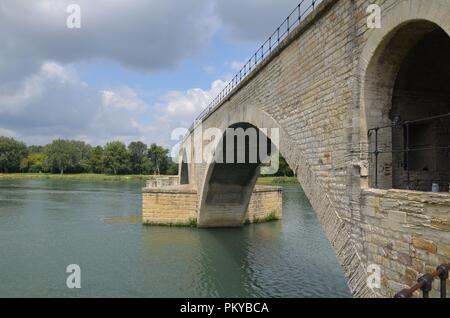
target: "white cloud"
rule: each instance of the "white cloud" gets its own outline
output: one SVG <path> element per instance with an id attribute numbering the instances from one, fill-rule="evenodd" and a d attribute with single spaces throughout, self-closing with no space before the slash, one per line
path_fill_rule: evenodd
<path id="1" fill-rule="evenodd" d="M 158 105 L 150 105 L 132 88 L 124 86 L 99 90 L 93 88 L 80 80 L 76 71 L 71 67 L 52 62 L 48 62 L 43 64 L 38 72 L 24 79 L 14 90 L 0 91 L 0 135 L 11 136 L 21 139 L 30 144 L 44 144 L 56 138 L 80 139 L 93 144 L 102 144 L 116 139 L 128 142 L 135 140 L 141 140 L 148 143 L 156 142 L 168 145 L 174 144 L 170 139 L 172 130 L 178 127 L 189 127 L 195 118 L 226 85 L 226 80 L 215 80 L 209 89 L 194 88 L 186 91 L 171 91 L 161 97 Z"/>
<path id="2" fill-rule="evenodd" d="M 30 143 L 45 143 L 54 138 L 80 138 L 87 141 L 101 144 L 108 140 L 119 138 L 125 141 L 141 138 L 152 130 L 144 123 L 139 120 L 150 108 L 138 95 L 134 90 L 128 87 L 111 88 L 105 91 L 98 91 L 80 80 L 77 74 L 71 67 L 53 63 L 44 63 L 38 72 L 24 79 L 14 90 L 0 91 L 0 134 L 16 136 Z"/>
<path id="3" fill-rule="evenodd" d="M 226 86 L 227 82 L 221 78 L 212 82 L 211 87 L 207 90 L 199 88 L 195 88 L 184 91 L 171 91 L 160 98 L 159 111 L 155 117 L 153 123 L 159 128 L 152 137 L 161 144 L 173 146 L 176 142 L 171 139 L 172 132 L 178 129 L 188 129 L 202 110 L 206 108 L 214 97 Z"/>
<path id="4" fill-rule="evenodd" d="M 185 92 L 175 91 L 170 92 L 163 98 L 166 103 L 166 111 L 168 115 L 174 118 L 182 119 L 191 122 L 194 116 L 199 114 L 204 108 L 206 108 L 213 98 L 218 95 L 221 90 L 228 84 L 223 80 L 217 80 L 212 83 L 210 90 L 205 90 L 198 88 L 191 89 Z"/>
<path id="5" fill-rule="evenodd" d="M 78 85 L 82 84 L 72 80 L 73 72 L 70 68 L 65 68 L 55 63 L 47 62 L 41 65 L 41 68 L 38 73 L 32 75 L 26 78 L 21 82 L 13 86 L 11 85 L 0 85 L 0 115 L 16 114 L 24 111 L 26 106 L 43 97 L 50 86 L 55 88 L 63 86 Z"/>
<path id="6" fill-rule="evenodd" d="M 70 79 L 74 77 L 73 71 L 58 64 L 53 62 L 47 62 L 42 65 L 41 70 L 41 74 L 47 78 L 52 78 L 56 80 L 58 80 L 62 83 L 68 82 Z"/>
<path id="7" fill-rule="evenodd" d="M 244 62 L 236 61 L 234 61 L 230 63 L 229 66 L 231 69 L 232 70 L 236 72 L 240 71 L 246 63 Z"/>
<path id="8" fill-rule="evenodd" d="M 126 86 L 122 86 L 114 90 L 113 89 L 101 91 L 102 97 L 102 101 L 104 106 L 114 109 L 122 109 L 130 111 L 142 111 L 146 108 L 146 103 L 142 100 L 134 90 Z"/>

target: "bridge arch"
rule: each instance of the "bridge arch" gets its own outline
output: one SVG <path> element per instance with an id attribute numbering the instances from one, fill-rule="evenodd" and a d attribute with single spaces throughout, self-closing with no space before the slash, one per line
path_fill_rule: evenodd
<path id="1" fill-rule="evenodd" d="M 228 226 L 240 226 L 244 224 L 249 201 L 258 177 L 260 173 L 261 163 L 258 157 L 258 162 L 254 163 L 221 163 L 212 162 L 207 164 L 200 188 L 198 220 L 199 227 L 217 227 L 225 224 Z M 249 128 L 257 130 L 263 128 L 269 130 L 276 129 L 278 133 L 279 141 L 276 146 L 271 142 L 270 136 L 260 134 L 259 138 L 263 137 L 268 139 L 268 145 L 271 145 L 272 149 L 277 146 L 276 150 L 283 154 L 289 149 L 289 144 L 286 133 L 278 123 L 267 113 L 256 107 L 247 105 L 240 107 L 240 111 L 232 111 L 227 113 L 226 120 L 216 121 L 212 118 L 211 122 L 219 124 L 213 127 L 221 132 L 222 138 L 221 146 L 225 145 L 226 131 L 228 128 L 237 129 L 241 129 L 246 132 Z M 224 152 L 222 148 L 215 151 L 216 160 L 218 156 L 224 156 Z M 294 167 L 292 160 L 286 157 L 286 160 L 291 167 Z M 248 150 L 248 144 L 246 144 L 246 153 Z M 222 203 L 221 204 L 221 200 L 226 200 Z"/>
<path id="2" fill-rule="evenodd" d="M 386 13 L 382 20 L 382 28 L 368 31 L 368 39 L 361 55 L 360 131 L 363 165 L 368 168 L 367 173 L 362 175 L 364 187 L 411 189 L 424 191 L 431 190 L 431 183 L 439 180 L 443 184 L 450 182 L 450 168 L 448 156 L 438 151 L 434 153 L 425 151 L 407 152 L 410 148 L 423 149 L 440 147 L 440 139 L 450 139 L 449 131 L 444 129 L 449 123 L 449 119 L 442 119 L 438 122 L 426 122 L 412 125 L 408 122 L 450 113 L 450 79 L 448 75 L 450 71 L 450 24 L 448 18 L 450 11 L 450 2 L 442 1 L 440 6 L 431 6 L 424 0 L 405 1 Z M 377 156 L 374 151 L 382 151 Z M 377 127 L 382 129 L 370 130 Z"/>

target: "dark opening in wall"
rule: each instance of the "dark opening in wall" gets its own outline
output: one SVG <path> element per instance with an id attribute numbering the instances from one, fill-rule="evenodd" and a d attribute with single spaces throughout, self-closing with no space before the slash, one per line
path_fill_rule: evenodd
<path id="1" fill-rule="evenodd" d="M 392 146 L 393 150 L 402 149 L 404 153 L 396 152 L 393 156 L 393 188 L 431 191 L 433 183 L 439 183 L 442 190 L 447 190 L 450 182 L 450 158 L 448 154 L 448 149 L 440 149 L 446 146 L 450 146 L 450 136 L 449 131 L 450 117 L 433 119 L 433 117 L 450 113 L 450 40 L 447 34 L 441 29 L 436 29 L 423 37 L 404 59 L 396 80 L 390 114 L 391 120 L 398 117 L 402 121 L 409 121 L 424 120 L 406 125 L 402 125 L 400 129 L 393 128 L 392 137 Z"/>
<path id="2" fill-rule="evenodd" d="M 188 160 L 187 155 L 185 150 L 183 153 L 183 154 L 181 166 L 180 177 L 180 184 L 184 185 L 185 184 L 189 184 L 189 167 L 187 161 Z"/>
<path id="3" fill-rule="evenodd" d="M 432 184 L 438 184 L 441 191 L 449 192 L 450 175 L 450 36 L 438 26 L 428 21 L 413 21 L 398 28 L 377 51 L 369 65 L 366 81 L 367 116 L 366 118 L 369 131 L 369 184 L 374 187 L 432 191 Z"/>
<path id="4" fill-rule="evenodd" d="M 433 147 L 434 142 L 432 136 L 432 124 L 428 123 L 417 123 L 409 125 L 409 137 L 408 134 L 408 130 L 403 129 L 403 144 L 406 145 L 409 141 L 409 148 L 414 149 L 425 149 Z M 408 169 L 414 171 L 429 171 L 433 170 L 431 166 L 434 160 L 433 160 L 431 152 L 427 151 L 413 151 L 408 154 L 405 147 L 405 152 L 403 156 L 403 160 L 404 170 Z"/>

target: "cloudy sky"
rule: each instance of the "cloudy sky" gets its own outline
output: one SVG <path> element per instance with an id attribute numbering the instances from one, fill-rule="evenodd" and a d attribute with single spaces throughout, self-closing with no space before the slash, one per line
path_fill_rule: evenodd
<path id="1" fill-rule="evenodd" d="M 44 144 L 55 138 L 80 139 L 95 145 L 111 140 L 155 142 L 169 146 L 174 143 L 170 141 L 171 131 L 177 127 L 189 127 L 195 117 L 223 87 L 230 77 L 301 0 L 32 0 L 0 0 L 0 135 L 15 137 L 30 144 Z M 67 29 L 67 6 L 74 3 L 81 7 L 81 29 Z"/>

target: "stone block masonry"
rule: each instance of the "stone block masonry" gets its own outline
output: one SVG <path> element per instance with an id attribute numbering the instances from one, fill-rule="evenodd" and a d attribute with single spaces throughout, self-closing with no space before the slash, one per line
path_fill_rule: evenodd
<path id="1" fill-rule="evenodd" d="M 246 217 L 246 222 L 252 223 L 256 223 L 281 219 L 282 215 L 282 190 L 280 187 L 268 186 L 256 186 L 252 194 L 249 205 Z"/>
<path id="2" fill-rule="evenodd" d="M 198 215 L 198 195 L 195 187 L 188 185 L 175 185 L 177 186 L 155 187 L 148 187 L 143 189 L 142 198 L 142 223 L 148 225 L 181 226 L 196 226 Z M 245 219 L 246 223 L 257 223 L 281 219 L 282 215 L 282 190 L 280 187 L 268 186 L 256 186 L 253 192 Z"/>
<path id="3" fill-rule="evenodd" d="M 195 225 L 197 220 L 197 208 L 198 204 L 197 191 L 192 186 L 186 185 L 177 185 L 179 186 L 155 187 L 148 187 L 143 189 L 142 198 L 142 220 L 144 224 L 151 225 L 185 226 L 191 225 Z"/>
<path id="4" fill-rule="evenodd" d="M 415 282 L 417 275 L 433 271 L 440 264 L 449 261 L 450 239 L 450 194 L 395 190 L 391 188 L 431 191 L 431 182 L 440 184 L 442 190 L 448 190 L 448 150 L 435 150 L 413 155 L 409 159 L 388 152 L 379 156 L 377 164 L 369 153 L 368 129 L 383 126 L 391 127 L 396 114 L 406 121 L 450 112 L 450 87 L 448 79 L 450 68 L 450 0 L 322 0 L 319 6 L 308 16 L 241 82 L 202 121 L 202 129 L 217 128 L 223 133 L 229 127 L 250 125 L 260 128 L 279 128 L 279 150 L 295 173 L 317 215 L 347 278 L 348 285 L 355 297 L 388 297 Z M 258 172 L 251 167 L 238 174 L 235 169 L 220 165 L 195 163 L 193 159 L 195 141 L 183 143 L 181 148 L 192 157 L 185 168 L 189 183 L 196 188 L 199 199 L 199 222 L 203 224 L 236 224 L 243 218 Z M 446 146 L 448 141 L 448 121 L 441 121 L 430 126 L 413 127 L 410 138 L 384 130 L 377 136 L 381 151 L 402 150 L 407 139 L 420 146 Z M 372 3 L 381 7 L 381 28 L 369 28 L 367 9 Z M 367 283 L 371 264 L 381 268 L 381 289 Z M 227 205 L 211 199 L 228 193 L 234 191 Z M 222 204 L 227 208 L 222 220 L 214 213 Z M 379 174 L 375 185 L 374 166 Z M 438 137 L 429 138 L 429 132 Z"/>
<path id="5" fill-rule="evenodd" d="M 384 297 L 392 297 L 401 289 L 414 285 L 421 274 L 434 272 L 437 264 L 447 263 L 450 259 L 450 193 L 429 193 L 400 190 L 385 190 L 365 189 L 362 194 L 362 217 L 363 241 L 365 248 L 364 254 L 367 262 L 382 265 L 382 291 Z M 431 296 L 439 297 L 439 284 L 435 283 Z"/>

